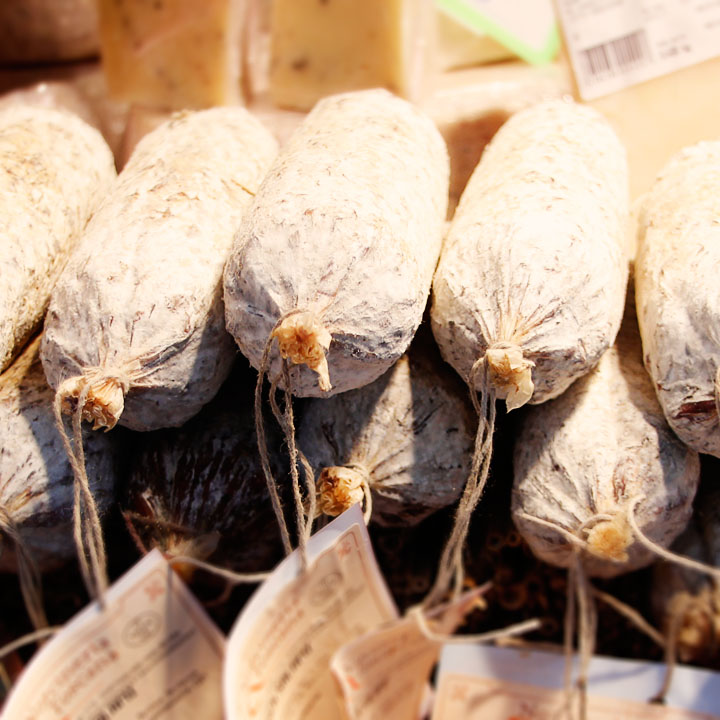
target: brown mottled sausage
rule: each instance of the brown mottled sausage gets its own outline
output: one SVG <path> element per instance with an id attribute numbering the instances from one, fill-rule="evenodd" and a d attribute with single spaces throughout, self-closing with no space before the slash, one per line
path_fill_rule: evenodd
<path id="1" fill-rule="evenodd" d="M 73 474 L 60 436 L 56 428 L 53 407 L 54 393 L 47 383 L 39 357 L 40 341 L 37 337 L 0 378 L 0 507 L 8 514 L 18 530 L 22 540 L 42 571 L 56 568 L 74 558 L 76 553 L 73 537 Z M 116 482 L 120 472 L 118 452 L 122 446 L 119 436 L 95 433 L 86 438 L 85 455 L 93 492 L 101 517 L 113 503 Z M 11 546 L 4 547 L 1 539 L 0 570 L 16 569 L 16 556 Z"/>
<path id="2" fill-rule="evenodd" d="M 181 425 L 213 397 L 229 370 L 237 353 L 231 336 L 225 330 L 222 296 L 222 273 L 236 229 L 276 150 L 276 140 L 242 107 L 226 107 L 197 112 L 178 113 L 140 141 L 111 193 L 88 225 L 79 247 L 54 290 L 44 333 L 42 359 L 49 383 L 71 402 L 87 387 L 90 391 L 82 413 L 98 427 L 112 427 L 118 422 L 137 431 Z"/>
<path id="3" fill-rule="evenodd" d="M 269 376 L 279 377 L 280 353 L 291 360 L 291 391 L 298 396 L 322 396 L 361 387 L 379 377 L 405 352 L 422 318 L 441 244 L 448 197 L 449 162 L 445 143 L 431 120 L 408 102 L 380 89 L 339 94 L 320 101 L 285 145 L 261 186 L 248 215 L 243 221 L 224 275 L 227 326 L 248 359 L 258 369 L 271 332 L 278 340 L 280 351 L 273 347 Z"/>
<path id="4" fill-rule="evenodd" d="M 90 216 L 108 191 L 115 178 L 115 168 L 111 151 L 98 131 L 73 114 L 56 109 L 34 106 L 11 106 L 0 110 L 0 239 L 2 243 L 0 258 L 0 371 L 5 369 L 41 323 L 54 285 Z"/>
<path id="5" fill-rule="evenodd" d="M 640 340 L 634 313 L 629 313 L 615 345 L 604 354 L 597 367 L 556 399 L 529 409 L 515 443 L 512 510 L 514 522 L 537 556 L 555 565 L 568 566 L 573 556 L 571 543 L 552 528 L 535 523 L 532 518 L 555 524 L 584 542 L 583 561 L 589 574 L 609 578 L 649 564 L 656 557 L 635 538 L 628 520 L 628 504 L 639 499 L 633 514 L 639 528 L 652 541 L 666 547 L 685 529 L 692 512 L 692 503 L 699 483 L 700 465 L 698 454 L 679 441 L 665 420 L 642 362 Z"/>
<path id="6" fill-rule="evenodd" d="M 720 141 L 708 141 L 680 150 L 666 165 L 642 201 L 638 234 L 638 251 L 636 263 L 638 313 L 646 367 L 653 380 L 660 403 L 671 426 L 681 439 L 697 451 L 720 457 L 720 426 L 718 416 L 720 397 L 720 300 L 716 273 L 720 257 Z"/>
<path id="7" fill-rule="evenodd" d="M 138 537 L 148 547 L 158 547 L 171 554 L 191 556 L 241 571 L 270 570 L 282 556 L 282 548 L 256 446 L 252 397 L 254 380 L 247 368 L 237 368 L 230 376 L 217 396 L 193 418 L 179 428 L 164 429 L 139 435 L 130 467 L 127 486 L 121 501 L 127 521 L 134 526 Z M 278 477 L 282 471 L 277 461 L 279 450 L 276 435 L 269 434 L 268 438 L 274 472 Z"/>
<path id="8" fill-rule="evenodd" d="M 320 509 L 328 514 L 338 514 L 355 501 L 363 500 L 362 482 L 366 482 L 372 495 L 372 520 L 383 525 L 414 525 L 436 510 L 456 502 L 461 492 L 471 461 L 476 422 L 466 389 L 449 366 L 443 363 L 431 338 L 416 337 L 408 352 L 384 375 L 364 387 L 327 398 L 312 398 L 304 407 L 297 437 L 318 477 Z"/>
<path id="9" fill-rule="evenodd" d="M 624 248 L 628 218 L 628 174 L 626 152 L 607 121 L 591 108 L 560 99 L 542 102 L 515 113 L 495 134 L 468 183 L 453 218 L 433 282 L 432 327 L 443 356 L 468 383 L 474 363 L 484 357 L 497 397 L 506 399 L 508 410 L 558 396 L 576 379 L 589 371 L 613 342 L 621 321 L 628 269 Z"/>

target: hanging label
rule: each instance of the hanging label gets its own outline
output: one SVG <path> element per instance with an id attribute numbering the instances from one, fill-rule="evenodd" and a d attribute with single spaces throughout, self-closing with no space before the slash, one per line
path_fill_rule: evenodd
<path id="1" fill-rule="evenodd" d="M 428 682 L 432 670 L 438 659 L 442 645 L 441 641 L 430 638 L 422 631 L 417 614 L 412 613 L 387 626 L 371 632 L 344 646 L 333 657 L 331 668 L 342 690 L 349 720 L 416 720 L 423 716 L 423 709 L 430 694 Z M 451 603 L 433 610 L 427 617 L 427 623 L 434 633 L 447 636 L 454 632 L 477 601 L 484 588 L 466 594 Z"/>
<path id="2" fill-rule="evenodd" d="M 221 686 L 224 638 L 183 582 L 171 569 L 159 551 L 153 550 L 106 591 L 104 610 L 95 602 L 76 616 L 35 655 L 11 693 L 2 720 L 195 720 L 222 720 Z"/>
<path id="3" fill-rule="evenodd" d="M 720 0 L 556 0 L 558 11 L 571 61 L 581 97 L 586 101 L 720 55 Z"/>
<path id="4" fill-rule="evenodd" d="M 509 2 L 505 0 L 436 0 L 438 7 L 464 26 L 480 34 L 486 34 L 527 62 L 534 64 L 543 64 L 549 62 L 556 56 L 560 46 L 560 37 L 552 0 L 529 0 Z"/>
<path id="5" fill-rule="evenodd" d="M 377 566 L 359 506 L 355 505 L 311 538 L 307 546 L 309 565 L 302 573 L 298 550 L 288 556 L 255 593 L 236 622 L 230 634 L 224 678 L 224 694 L 228 720 L 332 720 L 345 718 L 339 692 L 330 669 L 330 660 L 339 647 L 398 616 L 397 610 Z"/>
<path id="6" fill-rule="evenodd" d="M 568 700 L 562 688 L 565 663 L 564 655 L 537 651 L 479 646 L 474 647 L 446 646 L 442 655 L 436 701 L 431 720 L 507 720 L 511 719 L 554 720 L 564 715 Z M 594 657 L 590 666 L 588 690 L 588 720 L 717 720 L 716 712 L 720 706 L 720 674 L 680 666 L 675 668 L 672 684 L 664 705 L 650 704 L 647 700 L 654 696 L 662 685 L 665 669 L 663 664 Z"/>

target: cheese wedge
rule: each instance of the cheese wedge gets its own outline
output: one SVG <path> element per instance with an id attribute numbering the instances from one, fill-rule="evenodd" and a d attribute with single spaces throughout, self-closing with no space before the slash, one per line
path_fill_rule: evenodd
<path id="1" fill-rule="evenodd" d="M 109 92 L 115 98 L 149 107 L 171 109 L 199 108 L 240 103 L 242 99 L 241 82 L 241 37 L 244 0 L 103 0 L 99 0 L 101 55 Z"/>
<path id="2" fill-rule="evenodd" d="M 270 96 L 276 105 L 303 110 L 310 109 L 320 97 L 344 91 L 374 87 L 384 87 L 406 98 L 414 99 L 420 91 L 422 77 L 425 73 L 426 51 L 434 16 L 434 9 L 431 0 L 274 0 L 271 27 Z"/>

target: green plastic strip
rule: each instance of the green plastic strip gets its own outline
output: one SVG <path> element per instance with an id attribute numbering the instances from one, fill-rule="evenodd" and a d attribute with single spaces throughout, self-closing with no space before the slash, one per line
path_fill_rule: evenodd
<path id="1" fill-rule="evenodd" d="M 472 31 L 487 34 L 503 45 L 520 58 L 533 65 L 542 65 L 550 62 L 556 57 L 560 47 L 560 33 L 557 21 L 553 23 L 542 47 L 533 47 L 521 39 L 508 28 L 497 23 L 464 0 L 436 0 L 436 6 Z"/>

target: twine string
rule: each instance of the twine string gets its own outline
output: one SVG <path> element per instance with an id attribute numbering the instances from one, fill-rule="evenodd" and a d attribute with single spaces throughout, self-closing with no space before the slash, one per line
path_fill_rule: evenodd
<path id="1" fill-rule="evenodd" d="M 577 584 L 579 628 L 578 637 L 579 661 L 579 670 L 576 684 L 579 692 L 579 720 L 587 720 L 588 709 L 587 705 L 589 665 L 595 650 L 595 643 L 597 631 L 597 608 L 591 590 L 589 580 L 579 554 L 576 554 L 577 570 L 576 574 Z"/>
<path id="2" fill-rule="evenodd" d="M 666 648 L 666 641 L 662 634 L 645 620 L 637 610 L 610 594 L 599 590 L 591 585 L 591 590 L 594 597 L 600 600 L 612 608 L 619 614 L 624 617 L 641 632 L 642 632 L 660 647 Z"/>
<path id="3" fill-rule="evenodd" d="M 649 539 L 638 526 L 635 513 L 638 504 L 643 500 L 643 496 L 636 496 L 628 503 L 627 512 L 627 519 L 636 540 L 648 550 L 657 556 L 662 558 L 667 561 L 677 565 L 709 575 L 716 580 L 720 580 L 720 568 L 715 567 L 672 552 Z"/>
<path id="4" fill-rule="evenodd" d="M 20 648 L 47 638 L 55 634 L 62 629 L 62 626 L 50 626 L 38 629 L 19 638 L 1 647 L 0 648 L 0 660 L 14 652 Z"/>
<path id="5" fill-rule="evenodd" d="M 309 464 L 297 449 L 289 371 L 287 360 L 282 358 L 282 375 L 284 386 L 284 407 L 282 411 L 276 401 L 277 379 L 272 382 L 270 393 L 270 402 L 273 413 L 285 436 L 289 454 L 291 479 L 293 492 L 298 542 L 298 549 L 303 570 L 307 569 L 308 563 L 306 545 L 312 531 L 312 521 L 314 517 L 316 499 L 314 477 Z M 309 506 L 306 513 L 301 489 L 298 462 L 302 462 Z"/>
<path id="6" fill-rule="evenodd" d="M 706 615 L 710 629 L 714 628 L 715 620 L 713 609 L 696 597 L 687 595 L 682 597 L 678 607 L 674 611 L 670 618 L 670 622 L 667 628 L 664 646 L 665 650 L 664 657 L 666 669 L 661 687 L 649 702 L 663 704 L 670 688 L 674 671 L 677 665 L 677 655 L 679 636 L 688 614 L 695 609 Z M 713 631 L 713 645 L 716 641 Z"/>
<path id="7" fill-rule="evenodd" d="M 370 486 L 366 472 L 362 477 L 362 485 L 365 501 L 365 506 L 363 512 L 363 517 L 365 525 L 368 526 L 372 516 L 373 500 Z"/>
<path id="8" fill-rule="evenodd" d="M 287 361 L 283 357 L 281 375 L 284 382 L 284 409 L 279 408 L 276 398 L 278 379 L 271 381 L 269 400 L 274 416 L 285 434 L 290 460 L 290 466 L 296 517 L 299 549 L 302 568 L 306 569 L 308 563 L 306 545 L 312 530 L 312 522 L 315 512 L 315 486 L 312 468 L 303 454 L 298 450 L 295 439 L 295 430 L 289 372 Z M 294 309 L 282 315 L 276 323 L 268 336 L 261 360 L 255 392 L 255 427 L 261 464 L 270 496 L 272 505 L 279 527 L 286 556 L 293 550 L 290 534 L 280 498 L 276 481 L 272 473 L 265 431 L 262 409 L 263 397 L 262 393 L 264 381 L 269 372 L 270 356 L 276 331 L 288 317 L 304 312 L 300 309 Z M 302 464 L 310 507 L 306 515 L 304 508 L 298 469 L 298 463 Z"/>
<path id="9" fill-rule="evenodd" d="M 271 575 L 271 571 L 248 573 L 238 573 L 198 559 L 190 556 L 186 556 L 177 555 L 169 558 L 168 562 L 171 566 L 177 564 L 184 564 L 191 565 L 212 574 L 223 578 L 232 584 L 249 584 L 263 582 Z"/>
<path id="10" fill-rule="evenodd" d="M 87 474 L 83 444 L 82 429 L 83 411 L 90 388 L 87 383 L 83 383 L 77 398 L 77 405 L 72 414 L 72 443 L 65 426 L 62 409 L 63 402 L 68 398 L 61 385 L 56 394 L 54 404 L 56 425 L 73 472 L 74 480 L 73 488 L 74 492 L 73 513 L 74 537 L 81 571 L 86 588 L 91 598 L 99 601 L 104 609 L 104 593 L 108 586 L 106 553 L 98 510 L 93 494 L 90 488 Z"/>
<path id="11" fill-rule="evenodd" d="M 576 589 L 578 584 L 577 573 L 579 550 L 574 547 L 573 552 L 574 556 L 567 571 L 566 606 L 564 619 L 563 644 L 565 661 L 564 674 L 564 683 L 567 715 L 573 718 L 573 682 L 572 665 L 574 650 L 573 640 L 575 627 L 577 622 Z"/>
<path id="12" fill-rule="evenodd" d="M 456 510 L 451 533 L 443 549 L 435 582 L 423 603 L 425 607 L 431 607 L 442 600 L 454 580 L 454 595 L 457 596 L 461 591 L 464 578 L 463 550 L 473 512 L 482 495 L 488 478 L 492 453 L 492 441 L 496 419 L 495 390 L 490 386 L 488 369 L 483 357 L 475 362 L 471 370 L 468 381 L 472 402 L 478 416 L 478 426 L 470 472 Z M 477 398 L 476 385 L 477 376 L 482 371 L 480 399 Z"/>
<path id="13" fill-rule="evenodd" d="M 493 642 L 520 635 L 539 629 L 542 623 L 536 618 L 520 622 L 500 629 L 478 634 L 458 635 L 451 635 L 444 633 L 439 633 L 431 627 L 426 616 L 426 612 L 422 605 L 417 605 L 407 610 L 407 615 L 416 619 L 418 627 L 424 636 L 430 641 L 441 644 L 472 644 Z"/>
<path id="14" fill-rule="evenodd" d="M 277 484 L 272 472 L 266 438 L 262 408 L 262 394 L 264 381 L 268 372 L 269 358 L 276 329 L 285 318 L 284 315 L 277 323 L 269 335 L 262 356 L 256 384 L 254 400 L 254 410 L 256 437 L 261 465 L 270 497 L 272 506 L 277 520 L 280 531 L 285 554 L 289 555 L 292 551 L 292 545 L 288 529 L 278 491 Z"/>

